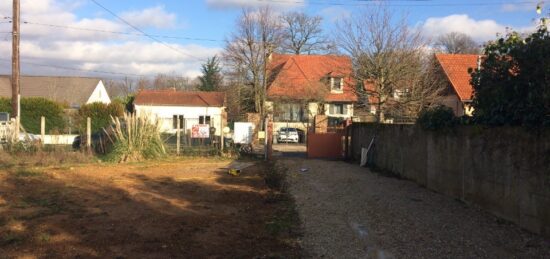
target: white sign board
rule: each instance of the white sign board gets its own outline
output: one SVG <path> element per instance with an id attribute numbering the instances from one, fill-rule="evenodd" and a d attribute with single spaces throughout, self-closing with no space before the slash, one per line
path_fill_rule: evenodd
<path id="1" fill-rule="evenodd" d="M 195 124 L 197 125 L 192 125 L 191 137 L 194 138 L 209 138 L 209 128 L 210 128 L 208 124 Z"/>
<path id="2" fill-rule="evenodd" d="M 235 122 L 234 127 L 234 134 L 233 139 L 234 143 L 239 144 L 248 144 L 252 143 L 253 139 L 254 131 L 254 124 L 250 122 Z"/>

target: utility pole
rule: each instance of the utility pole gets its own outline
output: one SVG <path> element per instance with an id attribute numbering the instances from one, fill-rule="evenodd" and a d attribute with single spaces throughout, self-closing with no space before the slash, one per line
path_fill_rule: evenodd
<path id="1" fill-rule="evenodd" d="M 20 125 L 20 57 L 19 53 L 20 35 L 20 0 L 13 0 L 13 8 L 12 23 L 13 27 L 12 34 L 12 76 L 11 80 L 12 86 L 12 109 L 13 117 L 16 118 L 16 128 L 15 130 L 16 134 L 17 139 Z"/>

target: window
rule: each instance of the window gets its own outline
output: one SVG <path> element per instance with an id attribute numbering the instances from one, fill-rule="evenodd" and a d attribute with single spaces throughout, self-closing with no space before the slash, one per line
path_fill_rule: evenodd
<path id="1" fill-rule="evenodd" d="M 346 115 L 347 113 L 347 105 L 345 104 L 330 104 L 330 106 L 329 110 L 330 114 L 337 115 Z"/>
<path id="2" fill-rule="evenodd" d="M 173 129 L 177 129 L 177 121 L 179 117 L 179 129 L 184 129 L 184 116 L 182 115 L 173 115 Z"/>
<path id="3" fill-rule="evenodd" d="M 301 122 L 305 120 L 306 118 L 305 114 L 304 109 L 301 104 L 287 103 L 283 103 L 281 104 L 276 104 L 275 107 L 275 111 L 276 111 L 274 120 L 278 121 L 283 122 Z"/>
<path id="4" fill-rule="evenodd" d="M 199 124 L 206 124 L 210 125 L 211 121 L 211 117 L 209 116 L 199 116 Z"/>
<path id="5" fill-rule="evenodd" d="M 336 78 L 331 78 L 331 91 L 334 91 L 341 92 L 343 87 L 343 78 L 338 78 L 334 77 Z"/>

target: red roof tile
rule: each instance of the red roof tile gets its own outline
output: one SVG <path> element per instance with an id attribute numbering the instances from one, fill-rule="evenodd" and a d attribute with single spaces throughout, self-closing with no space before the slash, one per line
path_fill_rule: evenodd
<path id="1" fill-rule="evenodd" d="M 473 88 L 470 82 L 471 76 L 468 70 L 471 69 L 476 69 L 478 65 L 478 55 L 459 54 L 436 54 L 436 57 L 452 86 L 458 95 L 461 101 L 467 101 L 472 100 L 473 92 Z"/>
<path id="2" fill-rule="evenodd" d="M 138 105 L 148 105 L 171 106 L 179 106 L 202 107 L 223 107 L 225 103 L 225 93 L 221 92 L 212 92 L 190 91 L 162 90 L 140 90 L 135 98 L 134 103 Z"/>
<path id="3" fill-rule="evenodd" d="M 352 70 L 351 58 L 345 56 L 327 55 L 295 55 L 273 54 L 268 69 L 270 77 L 267 94 L 271 98 L 308 99 L 314 99 L 321 98 L 326 101 L 339 102 L 353 102 L 357 101 L 357 97 L 353 90 L 353 82 L 350 77 Z M 343 93 L 331 93 L 329 88 L 328 81 L 332 77 L 344 77 L 344 82 Z"/>

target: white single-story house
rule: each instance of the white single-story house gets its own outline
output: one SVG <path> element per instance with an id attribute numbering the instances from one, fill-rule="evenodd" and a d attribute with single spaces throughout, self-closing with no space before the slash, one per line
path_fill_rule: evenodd
<path id="1" fill-rule="evenodd" d="M 66 105 L 70 108 L 78 108 L 82 105 L 97 102 L 109 104 L 111 100 L 107 91 L 101 79 L 97 78 L 79 77 L 55 76 L 20 76 L 20 93 L 22 98 L 29 97 L 40 97 L 52 100 Z M 12 96 L 11 76 L 0 75 L 0 97 L 11 98 Z"/>
<path id="2" fill-rule="evenodd" d="M 179 129 L 185 129 L 185 133 L 191 130 L 194 125 L 207 124 L 215 129 L 214 135 L 220 136 L 222 131 L 221 127 L 223 122 L 224 128 L 227 124 L 226 119 L 223 115 L 225 111 L 225 93 L 221 92 L 185 91 L 178 91 L 170 89 L 171 90 L 142 90 L 137 93 L 134 102 L 135 113 L 139 116 L 144 115 L 161 120 L 161 131 L 169 133 L 176 132 L 178 118 L 180 122 Z"/>

